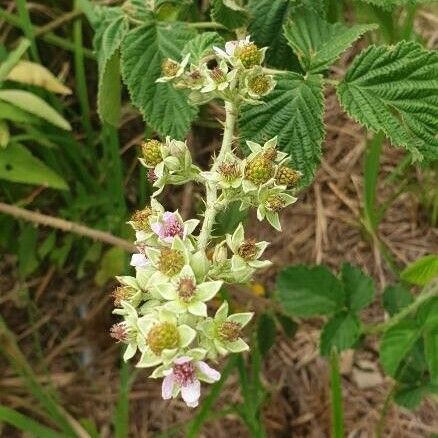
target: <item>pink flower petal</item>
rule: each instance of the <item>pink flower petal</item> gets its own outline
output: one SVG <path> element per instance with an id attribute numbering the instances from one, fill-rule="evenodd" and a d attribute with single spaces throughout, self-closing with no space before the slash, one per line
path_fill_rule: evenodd
<path id="1" fill-rule="evenodd" d="M 181 386 L 181 394 L 183 399 L 189 407 L 197 407 L 200 396 L 200 381 L 196 379 L 193 382 L 185 386 Z"/>
<path id="2" fill-rule="evenodd" d="M 174 360 L 174 363 L 180 365 L 184 363 L 189 362 L 192 360 L 190 357 L 186 356 L 182 356 Z"/>
<path id="3" fill-rule="evenodd" d="M 163 213 L 163 217 L 164 221 L 175 221 L 176 219 L 175 214 L 171 212 L 167 212 L 167 211 Z"/>
<path id="4" fill-rule="evenodd" d="M 175 381 L 173 373 L 169 374 L 169 375 L 165 376 L 162 382 L 162 398 L 165 400 L 171 399 L 172 395 Z"/>
<path id="5" fill-rule="evenodd" d="M 200 372 L 204 374 L 205 376 L 214 381 L 218 381 L 220 379 L 221 375 L 218 371 L 210 367 L 206 362 L 202 361 L 198 361 L 196 364 Z"/>

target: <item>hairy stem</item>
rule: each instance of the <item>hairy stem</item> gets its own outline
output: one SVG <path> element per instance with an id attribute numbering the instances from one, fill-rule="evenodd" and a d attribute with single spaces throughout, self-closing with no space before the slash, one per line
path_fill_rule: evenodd
<path id="1" fill-rule="evenodd" d="M 422 292 L 418 296 L 412 303 L 404 308 L 398 313 L 388 320 L 382 323 L 374 325 L 366 326 L 364 329 L 364 333 L 371 334 L 383 332 L 395 325 L 404 319 L 405 317 L 414 312 L 426 301 L 431 298 L 438 295 L 438 280 L 435 280 L 424 288 Z"/>
<path id="2" fill-rule="evenodd" d="M 218 210 L 217 195 L 217 189 L 215 183 L 207 182 L 206 185 L 206 209 L 204 215 L 204 220 L 198 241 L 200 249 L 205 250 L 207 246 L 216 215 Z M 227 153 L 231 151 L 231 147 L 233 139 L 234 130 L 237 118 L 237 107 L 235 103 L 226 100 L 225 105 L 226 117 L 222 144 L 218 155 L 212 167 L 212 172 L 216 171 L 218 167 L 223 160 Z"/>

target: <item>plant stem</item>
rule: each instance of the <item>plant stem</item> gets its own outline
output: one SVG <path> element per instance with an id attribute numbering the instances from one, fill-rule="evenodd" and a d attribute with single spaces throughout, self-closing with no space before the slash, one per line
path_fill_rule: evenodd
<path id="1" fill-rule="evenodd" d="M 219 208 L 217 201 L 217 189 L 215 183 L 207 182 L 206 185 L 206 209 L 204 215 L 204 219 L 201 231 L 198 239 L 199 247 L 202 251 L 206 249 L 217 212 Z M 225 104 L 226 118 L 225 122 L 223 139 L 220 151 L 211 169 L 212 172 L 216 171 L 218 167 L 223 160 L 226 154 L 230 152 L 233 139 L 234 130 L 237 118 L 237 107 L 235 103 L 226 100 Z"/>
<path id="2" fill-rule="evenodd" d="M 405 317 L 414 312 L 426 301 L 431 298 L 438 295 L 438 280 L 435 280 L 425 287 L 423 290 L 418 296 L 414 302 L 404 308 L 398 313 L 394 316 L 388 320 L 382 323 L 374 325 L 366 326 L 364 328 L 364 334 L 371 334 L 383 332 L 395 325 L 405 318 Z"/>
<path id="3" fill-rule="evenodd" d="M 331 408 L 332 428 L 332 432 L 331 434 L 332 438 L 344 438 L 343 412 L 342 395 L 341 379 L 339 367 L 339 356 L 337 350 L 333 349 L 330 356 L 331 382 Z"/>
<path id="4" fill-rule="evenodd" d="M 188 27 L 199 29 L 226 29 L 226 27 L 220 23 L 214 22 L 190 22 L 192 23 L 187 23 Z"/>

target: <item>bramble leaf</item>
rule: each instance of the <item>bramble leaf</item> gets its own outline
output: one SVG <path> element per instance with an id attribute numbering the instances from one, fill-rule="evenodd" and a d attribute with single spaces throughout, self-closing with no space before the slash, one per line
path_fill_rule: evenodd
<path id="1" fill-rule="evenodd" d="M 361 333 L 361 329 L 360 322 L 357 316 L 346 311 L 341 311 L 333 316 L 326 324 L 323 329 L 321 334 L 320 351 L 322 356 L 329 356 L 333 348 L 335 348 L 339 351 L 342 351 L 352 347 L 359 338 Z"/>
<path id="2" fill-rule="evenodd" d="M 412 295 L 409 290 L 404 287 L 400 285 L 395 285 L 386 287 L 383 293 L 383 305 L 385 309 L 389 314 L 391 316 L 399 312 L 405 307 L 412 303 L 413 299 Z"/>
<path id="3" fill-rule="evenodd" d="M 336 23 L 332 24 L 327 22 L 316 12 L 307 8 L 298 8 L 292 15 L 292 19 L 287 22 L 284 26 L 284 30 L 285 36 L 298 58 L 304 70 L 310 72 L 315 73 L 322 72 L 338 59 L 341 54 L 359 38 L 365 33 L 376 28 L 376 25 L 356 25 L 348 27 L 341 23 Z"/>
<path id="4" fill-rule="evenodd" d="M 121 8 L 116 7 L 112 8 L 103 8 L 101 21 L 97 27 L 94 42 L 94 46 L 97 53 L 99 72 L 98 97 L 97 102 L 98 112 L 102 120 L 107 122 L 113 126 L 117 126 L 120 118 L 121 96 L 120 61 L 120 55 L 119 50 L 122 42 L 129 29 L 128 20 Z"/>
<path id="5" fill-rule="evenodd" d="M 241 6 L 234 0 L 211 0 L 211 16 L 213 20 L 224 25 L 226 27 L 230 29 L 234 29 L 246 25 L 248 21 L 249 16 L 248 12 L 245 8 Z"/>
<path id="6" fill-rule="evenodd" d="M 351 117 L 374 132 L 383 131 L 393 144 L 405 147 L 412 153 L 414 159 L 436 159 L 438 152 L 438 139 L 436 135 L 438 131 L 438 52 L 425 50 L 417 43 L 403 41 L 394 46 L 371 46 L 358 55 L 348 69 L 344 79 L 338 86 L 337 94 L 343 108 Z"/>
<path id="7" fill-rule="evenodd" d="M 275 88 L 264 100 L 265 104 L 256 106 L 247 106 L 243 108 L 239 124 L 242 137 L 258 142 L 263 142 L 277 135 L 280 149 L 290 154 L 292 167 L 303 173 L 302 184 L 309 184 L 313 178 L 321 156 L 321 147 L 324 137 L 324 128 L 323 119 L 324 103 L 322 83 L 322 77 L 318 75 L 310 75 L 306 78 L 296 73 L 290 72 L 276 78 L 278 83 Z"/>
<path id="8" fill-rule="evenodd" d="M 198 64 L 201 59 L 206 56 L 210 54 L 214 53 L 213 46 L 223 47 L 225 43 L 222 37 L 218 33 L 214 32 L 205 32 L 198 35 L 194 38 L 185 44 L 182 50 L 182 57 L 189 53 L 191 54 L 189 62 L 193 64 Z"/>
<path id="9" fill-rule="evenodd" d="M 130 93 L 133 103 L 139 108 L 145 119 L 153 129 L 164 135 L 168 135 L 177 139 L 183 139 L 187 133 L 193 120 L 197 114 L 197 108 L 188 104 L 186 92 L 176 89 L 172 83 L 154 83 L 161 75 L 161 65 L 164 59 L 169 58 L 179 61 L 181 60 L 181 52 L 186 42 L 193 38 L 194 34 L 183 23 L 173 22 L 152 22 L 129 31 L 122 45 L 122 75 Z"/>
<path id="10" fill-rule="evenodd" d="M 341 274 L 346 294 L 347 307 L 353 311 L 358 311 L 366 307 L 371 304 L 374 298 L 375 291 L 373 279 L 365 274 L 358 268 L 347 263 L 343 263 Z"/>
<path id="11" fill-rule="evenodd" d="M 306 266 L 295 266 L 287 268 L 280 272 L 277 278 L 277 298 L 285 311 L 292 315 L 303 316 L 326 315 L 334 313 L 340 310 L 344 307 L 345 299 L 345 293 L 341 283 L 328 269 L 323 266 L 308 267 Z"/>
<path id="12" fill-rule="evenodd" d="M 433 279 L 438 276 L 438 254 L 431 254 L 426 256 L 422 257 L 409 265 L 401 272 L 400 277 L 401 279 L 410 283 L 418 285 L 423 286 L 430 282 Z"/>

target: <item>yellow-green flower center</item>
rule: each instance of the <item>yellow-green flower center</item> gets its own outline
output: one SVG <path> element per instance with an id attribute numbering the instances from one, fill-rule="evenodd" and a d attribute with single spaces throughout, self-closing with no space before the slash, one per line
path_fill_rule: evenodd
<path id="1" fill-rule="evenodd" d="M 177 73 L 179 68 L 179 64 L 171 59 L 167 58 L 162 63 L 162 73 L 163 73 L 165 77 L 172 77 L 176 76 Z"/>
<path id="2" fill-rule="evenodd" d="M 147 336 L 146 342 L 151 350 L 155 355 L 160 356 L 164 349 L 173 349 L 178 347 L 180 339 L 179 333 L 176 325 L 169 322 L 162 322 L 164 323 L 159 323 L 152 327 Z"/>
<path id="3" fill-rule="evenodd" d="M 242 327 L 239 323 L 232 321 L 223 321 L 217 328 L 217 335 L 220 340 L 228 342 L 233 342 L 237 340 L 241 335 Z"/>
<path id="4" fill-rule="evenodd" d="M 294 187 L 299 181 L 301 177 L 301 173 L 285 166 L 280 166 L 277 171 L 276 176 L 276 183 L 280 185 L 285 185 L 288 187 Z"/>
<path id="5" fill-rule="evenodd" d="M 184 265 L 184 257 L 182 253 L 178 250 L 167 248 L 163 248 L 160 253 L 159 262 L 158 264 L 160 272 L 164 274 L 169 276 L 173 276 L 181 271 Z"/>
<path id="6" fill-rule="evenodd" d="M 111 294 L 114 300 L 114 306 L 116 307 L 120 307 L 122 302 L 122 301 L 127 300 L 133 296 L 135 292 L 136 291 L 132 288 L 127 286 L 118 286 Z"/>
<path id="7" fill-rule="evenodd" d="M 250 43 L 236 48 L 234 52 L 234 56 L 241 61 L 245 68 L 250 68 L 260 64 L 262 56 L 260 51 L 255 43 Z"/>
<path id="8" fill-rule="evenodd" d="M 245 169 L 245 177 L 255 185 L 260 185 L 268 181 L 273 175 L 274 170 L 274 166 L 271 160 L 267 159 L 262 155 L 255 158 L 250 162 L 247 165 Z"/>
<path id="9" fill-rule="evenodd" d="M 146 165 L 155 167 L 156 165 L 160 163 L 163 159 L 161 152 L 161 144 L 158 140 L 149 140 L 143 143 L 142 148 L 142 152 L 144 160 Z"/>
<path id="10" fill-rule="evenodd" d="M 218 170 L 221 175 L 227 182 L 231 182 L 238 178 L 240 174 L 240 171 L 238 163 L 234 162 L 225 162 L 220 165 Z"/>
<path id="11" fill-rule="evenodd" d="M 262 74 L 255 76 L 248 81 L 248 85 L 251 91 L 255 94 L 261 96 L 265 94 L 269 91 L 270 85 L 270 81 L 268 76 L 263 74 Z"/>
<path id="12" fill-rule="evenodd" d="M 195 294 L 196 286 L 194 283 L 193 279 L 189 277 L 185 278 L 183 278 L 179 280 L 178 287 L 178 294 L 179 298 L 183 301 L 190 301 L 193 297 Z"/>

